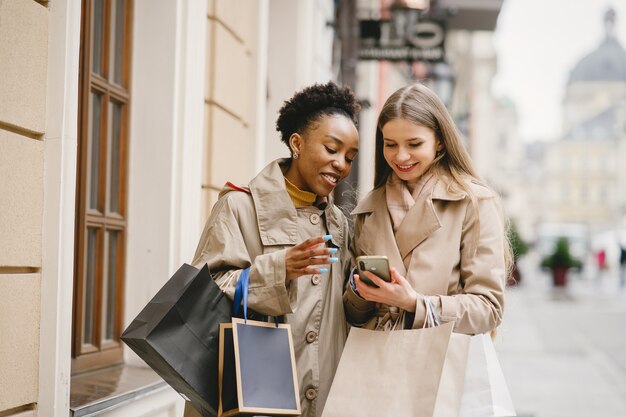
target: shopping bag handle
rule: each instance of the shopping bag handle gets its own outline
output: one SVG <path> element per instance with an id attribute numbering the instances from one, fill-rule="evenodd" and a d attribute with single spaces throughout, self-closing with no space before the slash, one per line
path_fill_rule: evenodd
<path id="1" fill-rule="evenodd" d="M 243 304 L 243 308 L 244 322 L 247 322 L 247 309 L 248 303 L 249 281 L 249 272 L 250 268 L 249 267 L 242 270 L 239 277 L 236 287 L 234 297 L 234 315 L 237 316 L 238 315 L 241 304 Z M 277 328 L 279 324 L 278 319 L 279 318 L 275 317 L 275 322 Z"/>
<path id="2" fill-rule="evenodd" d="M 248 289 L 249 291 L 249 268 L 244 268 L 240 274 L 236 287 L 234 297 L 234 315 L 237 316 L 239 312 L 239 309 L 243 300 L 243 308 L 244 320 L 247 321 Z"/>

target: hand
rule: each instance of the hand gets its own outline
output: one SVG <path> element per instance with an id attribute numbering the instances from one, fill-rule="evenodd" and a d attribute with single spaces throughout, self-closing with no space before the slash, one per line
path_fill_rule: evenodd
<path id="1" fill-rule="evenodd" d="M 320 236 L 308 239 L 286 251 L 285 263 L 286 269 L 286 277 L 287 281 L 298 278 L 303 275 L 314 274 L 328 271 L 328 269 L 316 267 L 319 265 L 326 265 L 339 260 L 329 255 L 336 254 L 337 248 L 329 248 L 324 245 L 326 241 L 331 239 L 330 235 L 325 236 Z"/>
<path id="2" fill-rule="evenodd" d="M 365 283 L 361 280 L 358 274 L 353 275 L 355 282 L 357 291 L 361 297 L 367 300 L 385 304 L 401 308 L 406 311 L 411 312 L 415 312 L 417 297 L 417 293 L 403 276 L 401 276 L 395 268 L 391 266 L 390 270 L 391 276 L 391 282 L 386 282 L 374 274 L 368 271 L 363 271 L 364 275 L 380 288 L 376 288 Z"/>

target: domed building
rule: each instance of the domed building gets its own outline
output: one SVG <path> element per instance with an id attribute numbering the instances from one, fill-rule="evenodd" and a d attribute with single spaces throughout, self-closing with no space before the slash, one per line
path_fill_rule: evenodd
<path id="1" fill-rule="evenodd" d="M 625 220 L 626 210 L 626 195 L 622 192 L 626 187 L 625 145 L 626 141 L 626 51 L 614 34 L 616 14 L 611 8 L 604 14 L 605 37 L 597 48 L 585 56 L 573 67 L 567 84 L 563 110 L 563 137 L 546 148 L 544 166 L 547 206 L 544 221 L 585 224 L 591 234 L 613 229 Z"/>
<path id="2" fill-rule="evenodd" d="M 605 38 L 596 49 L 581 59 L 572 69 L 567 86 L 564 107 L 563 131 L 568 132 L 577 127 L 591 116 L 596 115 L 606 110 L 620 100 L 626 98 L 626 51 L 614 34 L 616 15 L 614 9 L 609 9 L 605 15 Z"/>

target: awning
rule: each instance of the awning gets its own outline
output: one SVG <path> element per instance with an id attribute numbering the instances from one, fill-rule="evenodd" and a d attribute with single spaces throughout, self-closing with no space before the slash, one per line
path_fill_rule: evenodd
<path id="1" fill-rule="evenodd" d="M 451 15 L 447 20 L 447 28 L 450 30 L 482 30 L 493 31 L 496 25 L 498 16 L 504 0 L 440 0 L 440 7 L 451 11 Z"/>

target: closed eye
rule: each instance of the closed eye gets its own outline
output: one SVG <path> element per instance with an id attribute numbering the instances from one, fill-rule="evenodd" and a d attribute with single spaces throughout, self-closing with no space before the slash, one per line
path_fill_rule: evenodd
<path id="1" fill-rule="evenodd" d="M 337 153 L 337 151 L 333 149 L 328 147 L 329 146 L 324 146 L 327 152 L 331 154 L 333 154 Z"/>

